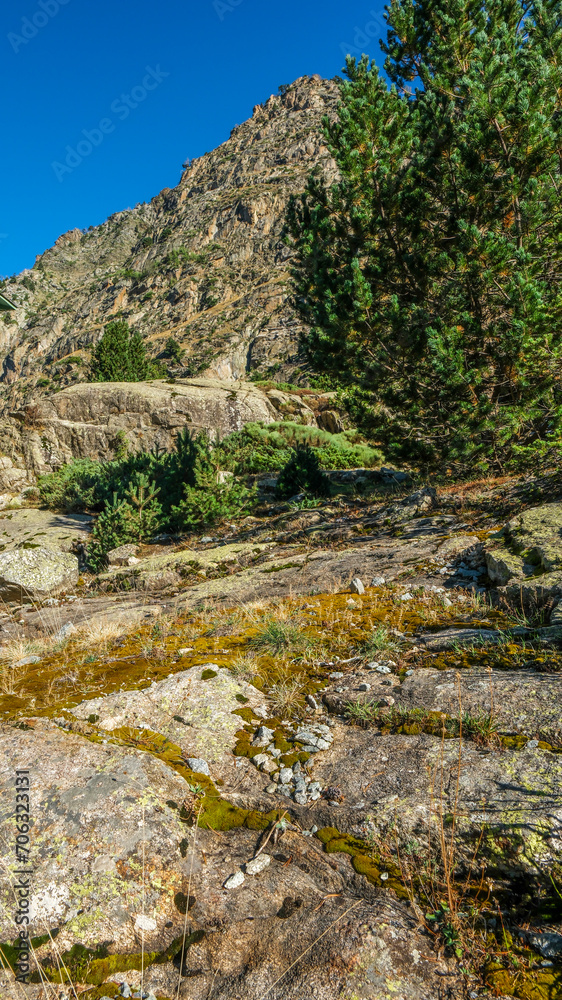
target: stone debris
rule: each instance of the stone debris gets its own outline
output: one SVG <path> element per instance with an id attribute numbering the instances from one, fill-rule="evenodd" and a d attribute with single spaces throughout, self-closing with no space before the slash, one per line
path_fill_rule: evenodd
<path id="1" fill-rule="evenodd" d="M 260 854 L 259 856 L 251 860 L 245 864 L 244 868 L 247 875 L 255 875 L 261 872 L 271 864 L 271 857 L 266 854 Z"/>
<path id="2" fill-rule="evenodd" d="M 360 578 L 357 577 L 352 580 L 350 587 L 351 592 L 362 596 L 365 592 L 365 587 L 363 583 Z"/>
<path id="3" fill-rule="evenodd" d="M 257 731 L 252 741 L 253 746 L 268 746 L 271 742 L 274 736 L 274 732 L 265 726 L 261 726 Z"/>
<path id="4" fill-rule="evenodd" d="M 252 763 L 257 769 L 270 775 L 270 781 L 265 789 L 265 793 L 292 797 L 297 804 L 304 805 L 320 797 L 321 787 L 318 783 L 312 782 L 298 760 L 292 767 L 284 766 L 279 767 L 278 758 L 282 755 L 280 750 L 276 750 L 273 745 L 268 745 L 264 751 L 252 757 Z M 329 749 L 333 741 L 333 735 L 329 726 L 322 723 L 309 723 L 296 728 L 295 732 L 286 734 L 287 739 L 308 754 L 313 755 Z M 252 744 L 260 746 L 265 737 L 274 736 L 267 727 L 258 727 Z"/>
<path id="5" fill-rule="evenodd" d="M 235 889 L 239 887 L 243 884 L 245 880 L 245 876 L 243 872 L 239 870 L 229 877 L 223 884 L 224 888 L 229 889 Z"/>
<path id="6" fill-rule="evenodd" d="M 14 666 L 16 668 L 22 667 L 31 664 L 38 663 L 41 661 L 41 657 L 37 655 L 33 654 L 22 658 L 15 663 Z"/>
<path id="7" fill-rule="evenodd" d="M 203 774 L 210 777 L 210 771 L 208 763 L 204 760 L 199 758 L 187 758 L 187 763 L 189 768 L 194 772 Z"/>

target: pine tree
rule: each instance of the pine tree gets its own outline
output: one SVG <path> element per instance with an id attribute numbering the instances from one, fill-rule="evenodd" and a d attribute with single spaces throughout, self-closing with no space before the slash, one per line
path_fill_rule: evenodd
<path id="1" fill-rule="evenodd" d="M 391 456 L 448 464 L 459 470 L 494 467 L 546 454 L 562 435 L 562 298 L 562 219 L 560 202 L 562 131 L 561 85 L 562 15 L 559 0 L 524 3 L 519 0 L 392 0 L 387 13 L 386 71 L 391 87 L 372 62 L 348 60 L 338 120 L 324 126 L 342 180 L 330 188 L 314 177 L 304 197 L 293 204 L 289 225 L 297 241 L 297 302 L 312 328 L 307 347 L 314 363 L 337 374 Z"/>
<path id="2" fill-rule="evenodd" d="M 136 330 L 132 334 L 125 320 L 116 320 L 108 323 L 100 340 L 95 347 L 92 356 L 92 377 L 94 381 L 119 382 L 134 382 L 163 377 L 165 371 L 160 364 L 149 359 L 141 336 Z"/>

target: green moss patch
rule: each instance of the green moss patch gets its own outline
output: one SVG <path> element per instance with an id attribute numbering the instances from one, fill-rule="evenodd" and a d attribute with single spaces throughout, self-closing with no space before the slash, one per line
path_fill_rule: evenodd
<path id="1" fill-rule="evenodd" d="M 279 818 L 281 814 L 277 809 L 265 814 L 255 810 L 244 809 L 233 805 L 221 796 L 214 782 L 206 775 L 194 772 L 186 765 L 181 748 L 160 734 L 145 730 L 140 730 L 129 727 L 122 727 L 109 732 L 82 724 L 79 729 L 83 735 L 95 742 L 105 741 L 116 745 L 129 746 L 148 753 L 161 760 L 182 776 L 189 786 L 201 788 L 194 814 L 199 816 L 198 825 L 203 828 L 224 831 L 242 827 L 258 830 L 266 829 L 269 824 Z M 185 822 L 192 822 L 192 816 L 184 816 Z M 259 752 L 259 748 L 251 748 Z"/>
<path id="2" fill-rule="evenodd" d="M 67 983 L 76 982 L 101 986 L 108 977 L 116 973 L 142 969 L 155 964 L 165 964 L 173 960 L 182 948 L 186 950 L 203 939 L 206 932 L 199 930 L 187 936 L 184 941 L 183 936 L 176 938 L 163 952 L 149 952 L 130 954 L 108 954 L 107 947 L 101 946 L 94 950 L 77 943 L 61 956 L 58 964 L 50 966 L 47 959 L 42 965 L 43 976 L 51 982 Z M 38 970 L 30 977 L 33 982 L 41 982 L 41 974 Z M 95 992 L 89 992 L 90 997 L 96 996 Z M 104 996 L 103 992 L 97 996 Z"/>
<path id="3" fill-rule="evenodd" d="M 372 884 L 393 890 L 399 898 L 408 899 L 409 893 L 402 883 L 399 869 L 390 862 L 376 857 L 373 852 L 365 842 L 349 834 L 342 834 L 334 827 L 327 827 L 319 830 L 315 835 L 324 845 L 327 853 L 344 853 L 350 855 L 353 868 L 357 873 L 365 876 Z"/>
<path id="4" fill-rule="evenodd" d="M 506 969 L 497 962 L 489 962 L 485 969 L 485 983 L 498 994 L 518 998 L 518 1000 L 559 1000 L 562 996 L 562 969 L 550 968 L 545 969 L 513 971 Z"/>

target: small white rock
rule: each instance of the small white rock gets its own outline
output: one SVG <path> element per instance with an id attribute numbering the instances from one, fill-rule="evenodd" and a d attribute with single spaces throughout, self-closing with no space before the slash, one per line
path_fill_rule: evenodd
<path id="1" fill-rule="evenodd" d="M 34 664 L 40 662 L 41 657 L 37 655 L 30 655 L 23 658 L 16 662 L 13 666 L 17 668 L 27 665 Z"/>
<path id="2" fill-rule="evenodd" d="M 271 857 L 266 854 L 262 854 L 246 863 L 245 868 L 246 875 L 254 875 L 258 874 L 268 867 L 271 862 Z"/>
<path id="3" fill-rule="evenodd" d="M 357 577 L 352 580 L 350 587 L 351 592 L 356 594 L 361 595 L 365 593 L 365 587 L 363 583 L 360 578 Z"/>
<path id="4" fill-rule="evenodd" d="M 54 637 L 54 642 L 60 642 L 68 638 L 69 636 L 77 631 L 76 626 L 71 622 L 67 622 L 57 632 Z"/>
<path id="5" fill-rule="evenodd" d="M 189 768 L 196 773 L 200 773 L 210 777 L 210 771 L 209 766 L 207 762 L 201 759 L 195 758 L 187 758 L 187 763 Z"/>
<path id="6" fill-rule="evenodd" d="M 269 755 L 265 753 L 261 753 L 256 755 L 252 757 L 252 763 L 259 769 L 263 768 L 270 760 Z"/>
<path id="7" fill-rule="evenodd" d="M 400 601 L 409 601 L 413 599 L 413 595 L 411 593 L 407 592 L 400 596 Z"/>
<path id="8" fill-rule="evenodd" d="M 135 920 L 135 931 L 146 931 L 148 932 L 157 930 L 157 923 L 155 919 L 140 913 Z"/>
<path id="9" fill-rule="evenodd" d="M 178 650 L 178 655 L 181 657 L 185 656 L 191 652 L 194 651 L 194 647 L 186 647 Z"/>
<path id="10" fill-rule="evenodd" d="M 229 889 L 233 889 L 237 888 L 242 885 L 245 880 L 245 874 L 241 871 L 237 871 L 224 882 L 224 888 Z"/>
<path id="11" fill-rule="evenodd" d="M 265 747 L 269 745 L 274 736 L 274 732 L 265 726 L 260 726 L 253 738 L 252 743 L 255 746 L 261 746 Z"/>

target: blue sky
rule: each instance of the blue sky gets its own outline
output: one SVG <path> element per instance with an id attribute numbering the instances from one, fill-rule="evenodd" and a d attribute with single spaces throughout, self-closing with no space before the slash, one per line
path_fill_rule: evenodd
<path id="1" fill-rule="evenodd" d="M 232 127 L 250 117 L 253 106 L 299 76 L 317 73 L 328 78 L 341 72 L 345 50 L 368 53 L 379 61 L 378 39 L 384 35 L 383 4 L 360 0 L 287 0 L 273 4 L 260 0 L 136 0 L 18 0 L 5 8 L 0 44 L 0 82 L 5 96 L 1 158 L 0 275 L 8 275 L 33 265 L 35 258 L 68 229 L 98 224 L 112 213 L 150 199 L 163 188 L 177 185 L 184 160 L 196 158 L 227 139 Z"/>

